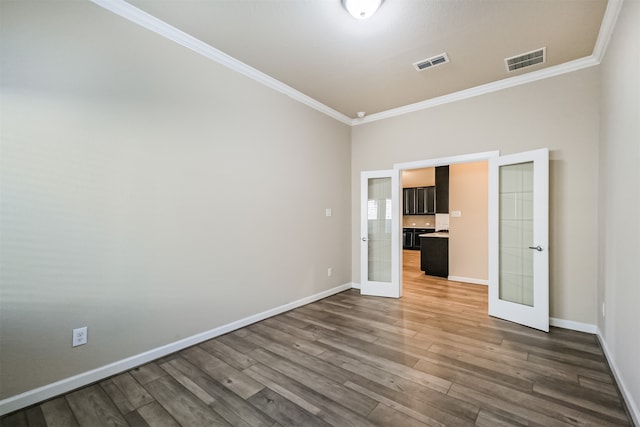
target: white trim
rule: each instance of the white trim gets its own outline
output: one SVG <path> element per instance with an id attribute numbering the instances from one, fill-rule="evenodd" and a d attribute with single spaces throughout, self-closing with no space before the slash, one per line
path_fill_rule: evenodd
<path id="1" fill-rule="evenodd" d="M 351 285 L 352 285 L 352 289 L 359 289 L 357 290 L 361 289 L 361 287 L 360 283 L 358 283 L 352 282 Z"/>
<path id="2" fill-rule="evenodd" d="M 272 77 L 244 63 L 200 40 L 139 9 L 123 0 L 90 0 L 94 3 L 124 18 L 183 46 L 226 67 L 296 100 L 347 125 L 351 125 L 353 119 L 308 96 Z"/>
<path id="3" fill-rule="evenodd" d="M 592 55 L 583 58 L 533 72 L 505 79 L 438 97 L 369 115 L 363 118 L 351 118 L 312 98 L 268 75 L 240 61 L 204 42 L 139 9 L 123 0 L 90 0 L 94 3 L 118 15 L 231 69 L 335 119 L 350 126 L 355 126 L 401 115 L 521 85 L 598 65 L 603 58 L 624 0 L 609 0 Z"/>
<path id="4" fill-rule="evenodd" d="M 351 119 L 351 126 L 355 126 L 430 108 L 440 105 L 474 97 L 556 76 L 580 70 L 600 64 L 604 56 L 624 0 L 609 0 L 603 18 L 598 36 L 593 50 L 592 55 L 572 61 L 525 74 L 493 82 L 457 92 L 411 104 L 369 115 L 361 119 Z"/>
<path id="5" fill-rule="evenodd" d="M 487 160 L 499 156 L 500 154 L 499 149 L 494 151 L 491 151 L 467 154 L 451 156 L 433 159 L 396 163 L 393 167 L 398 170 L 417 169 L 431 167 L 465 163 Z"/>
<path id="6" fill-rule="evenodd" d="M 612 372 L 630 415 L 635 425 L 640 426 L 640 410 L 632 398 L 630 393 L 626 386 L 622 376 L 619 371 L 605 340 L 599 327 L 595 325 L 555 318 L 550 318 L 550 324 L 554 326 L 577 331 L 595 334 L 600 344 Z"/>
<path id="7" fill-rule="evenodd" d="M 612 372 L 626 405 L 630 415 L 635 425 L 640 427 L 640 411 L 633 399 L 623 380 L 623 378 L 618 369 L 614 359 L 607 346 L 606 342 L 599 328 L 597 328 L 596 334 Z"/>
<path id="8" fill-rule="evenodd" d="M 549 324 L 556 327 L 582 332 L 594 334 L 597 332 L 597 326 L 592 324 L 585 323 L 562 319 L 550 317 L 549 320 Z"/>
<path id="9" fill-rule="evenodd" d="M 595 44 L 592 56 L 599 64 L 603 59 L 609 42 L 613 32 L 621 9 L 623 4 L 623 0 L 608 0 L 605 12 L 601 25 L 598 37 Z"/>
<path id="10" fill-rule="evenodd" d="M 457 276 L 448 276 L 447 280 L 467 283 L 481 285 L 488 286 L 488 280 L 484 279 L 480 279 L 472 278 Z"/>
<path id="11" fill-rule="evenodd" d="M 402 115 L 413 112 L 419 111 L 441 105 L 474 97 L 525 84 L 579 70 L 600 64 L 593 56 L 583 58 L 521 75 L 474 87 L 464 90 L 419 102 L 373 114 L 367 116 L 362 119 L 352 119 L 351 126 L 359 125 Z"/>
<path id="12" fill-rule="evenodd" d="M 125 371 L 205 341 L 271 317 L 352 288 L 353 283 L 347 283 L 321 292 L 239 320 L 180 340 L 118 361 L 50 384 L 10 397 L 0 401 L 0 416 L 65 393 Z"/>

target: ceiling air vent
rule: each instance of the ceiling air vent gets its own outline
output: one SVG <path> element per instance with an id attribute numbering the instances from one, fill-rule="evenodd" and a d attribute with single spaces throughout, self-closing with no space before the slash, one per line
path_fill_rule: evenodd
<path id="1" fill-rule="evenodd" d="M 508 71 L 511 72 L 537 64 L 546 62 L 546 47 L 544 47 L 539 49 L 505 59 L 505 63 Z"/>
<path id="2" fill-rule="evenodd" d="M 429 68 L 449 62 L 449 59 L 446 53 L 445 53 L 423 60 L 414 63 L 413 65 L 417 71 L 422 71 Z"/>

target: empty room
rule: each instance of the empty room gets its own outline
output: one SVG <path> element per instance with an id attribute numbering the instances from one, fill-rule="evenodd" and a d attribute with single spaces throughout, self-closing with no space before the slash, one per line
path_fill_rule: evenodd
<path id="1" fill-rule="evenodd" d="M 640 1 L 636 0 L 180 0 L 0 0 L 0 426 L 441 425 L 640 425 L 640 223 Z"/>

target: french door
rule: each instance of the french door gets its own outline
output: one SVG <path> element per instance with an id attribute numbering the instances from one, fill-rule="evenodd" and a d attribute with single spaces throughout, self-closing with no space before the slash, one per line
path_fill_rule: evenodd
<path id="1" fill-rule="evenodd" d="M 488 307 L 489 315 L 508 320 L 534 328 L 548 332 L 549 328 L 549 309 L 548 186 L 548 149 L 541 149 L 532 151 L 496 157 L 489 159 L 489 303 Z"/>
<path id="2" fill-rule="evenodd" d="M 361 253 L 361 294 L 397 298 L 401 297 L 400 274 L 398 257 L 393 255 L 398 253 L 400 249 L 400 214 L 399 191 L 399 170 L 385 170 L 383 171 L 371 171 L 361 172 L 361 231 L 360 235 Z"/>

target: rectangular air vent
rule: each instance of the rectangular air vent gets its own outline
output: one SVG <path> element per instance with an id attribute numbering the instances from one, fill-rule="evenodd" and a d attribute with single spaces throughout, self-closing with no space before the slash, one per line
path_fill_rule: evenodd
<path id="1" fill-rule="evenodd" d="M 429 68 L 449 62 L 449 59 L 446 53 L 445 53 L 423 60 L 414 63 L 413 65 L 417 71 L 422 71 Z"/>
<path id="2" fill-rule="evenodd" d="M 539 49 L 505 59 L 505 64 L 509 72 L 511 72 L 538 64 L 546 62 L 546 47 L 544 47 Z"/>

